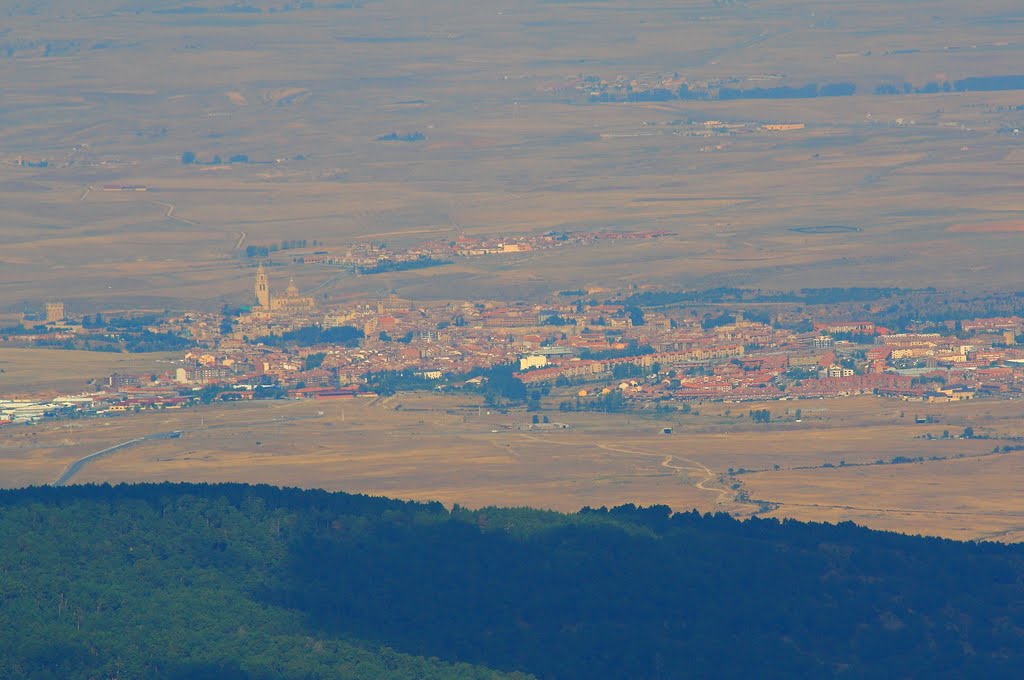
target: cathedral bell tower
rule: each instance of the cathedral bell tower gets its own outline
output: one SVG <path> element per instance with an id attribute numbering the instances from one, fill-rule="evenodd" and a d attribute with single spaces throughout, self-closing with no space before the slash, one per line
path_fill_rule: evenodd
<path id="1" fill-rule="evenodd" d="M 266 310 L 270 310 L 270 293 L 268 279 L 262 263 L 260 263 L 256 276 L 255 289 L 256 296 L 259 306 Z"/>

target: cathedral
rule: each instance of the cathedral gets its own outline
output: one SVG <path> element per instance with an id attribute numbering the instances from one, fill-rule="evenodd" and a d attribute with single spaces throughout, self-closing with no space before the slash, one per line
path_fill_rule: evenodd
<path id="1" fill-rule="evenodd" d="M 258 268 L 255 284 L 255 291 L 257 302 L 257 307 L 253 309 L 253 313 L 262 316 L 268 316 L 272 313 L 289 314 L 308 313 L 316 310 L 316 304 L 314 298 L 301 296 L 292 278 L 284 294 L 280 296 L 272 296 L 267 275 L 261 262 Z"/>

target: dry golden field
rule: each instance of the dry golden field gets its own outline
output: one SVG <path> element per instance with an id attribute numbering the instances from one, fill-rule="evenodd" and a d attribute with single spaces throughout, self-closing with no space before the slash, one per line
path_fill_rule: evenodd
<path id="1" fill-rule="evenodd" d="M 741 489 L 752 499 L 778 504 L 771 515 L 821 521 L 853 520 L 876 528 L 953 537 L 1016 540 L 1024 536 L 1024 507 L 1016 483 L 1024 452 L 986 456 L 1005 437 L 1024 435 L 1019 402 L 912 405 L 871 397 L 789 403 L 704 405 L 696 414 L 666 417 L 547 412 L 552 421 L 569 425 L 569 429 L 531 430 L 528 414 L 488 412 L 471 398 L 409 394 L 378 400 L 241 403 L 0 430 L 0 478 L 5 486 L 50 483 L 79 457 L 146 434 L 183 429 L 181 439 L 146 442 L 88 464 L 73 482 L 160 481 L 242 481 L 313 487 L 480 506 L 525 505 L 570 511 L 585 506 L 664 503 L 678 510 L 724 511 L 747 517 L 759 507 L 736 496 Z M 738 416 L 760 406 L 771 409 L 776 422 L 763 427 Z M 992 439 L 925 440 L 922 435 L 959 434 L 968 425 Z M 897 456 L 947 459 L 908 464 L 870 465 Z M 915 415 L 933 416 L 933 424 L 914 424 Z M 795 408 L 802 408 L 802 423 L 793 419 Z M 665 425 L 675 428 L 672 435 L 660 434 Z M 757 472 L 729 475 L 740 468 Z"/>
<path id="2" fill-rule="evenodd" d="M 166 353 L 143 353 L 133 354 L 45 349 L 0 347 L 0 395 L 8 396 L 12 395 L 65 394 L 92 391 L 96 380 L 117 372 L 126 373 L 161 373 L 174 368 L 175 359 L 180 361 L 180 354 Z"/>
<path id="3" fill-rule="evenodd" d="M 995 226 L 1020 221 L 1019 168 L 1024 95 L 1018 92 L 943 93 L 885 97 L 872 94 L 874 85 L 1018 73 L 1020 4 L 1009 0 L 823 3 L 800 0 L 757 2 L 546 3 L 382 2 L 291 7 L 253 0 L 259 13 L 224 12 L 224 3 L 156 1 L 78 4 L 63 0 L 32 10 L 11 8 L 0 39 L 4 99 L 0 117 L 0 288 L 11 311 L 58 295 L 73 313 L 134 306 L 175 309 L 247 302 L 251 275 L 238 247 L 296 238 L 317 239 L 337 248 L 362 237 L 401 243 L 459 234 L 539 233 L 553 228 L 665 229 L 677 234 L 670 239 L 517 257 L 477 259 L 447 268 L 355 278 L 312 267 L 294 268 L 299 285 L 340 300 L 392 288 L 412 299 L 527 295 L 566 287 L 639 285 L 793 287 L 866 284 L 1015 287 L 1020 233 Z M 856 96 L 802 100 L 676 101 L 657 103 L 583 104 L 566 84 L 576 76 L 640 78 L 652 73 L 677 73 L 691 83 L 724 79 L 741 87 L 849 81 L 858 85 Z M 793 234 L 791 226 L 854 224 L 863 232 L 827 235 Z M 186 150 L 203 160 L 245 154 L 249 164 L 181 165 Z M 376 142 L 391 131 L 425 133 L 420 143 Z M 744 131 L 721 136 L 703 121 L 749 124 Z M 804 122 L 803 130 L 771 133 L 758 124 Z M 105 186 L 140 186 L 150 191 L 104 191 Z M 43 169 L 15 164 L 19 160 L 50 163 Z"/>

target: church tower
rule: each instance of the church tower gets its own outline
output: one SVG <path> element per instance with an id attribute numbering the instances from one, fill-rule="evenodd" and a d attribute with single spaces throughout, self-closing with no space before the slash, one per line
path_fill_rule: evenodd
<path id="1" fill-rule="evenodd" d="M 46 323 L 58 323 L 64 320 L 66 315 L 65 316 L 64 304 L 61 302 L 47 302 L 45 306 L 46 318 Z"/>
<path id="2" fill-rule="evenodd" d="M 255 289 L 256 297 L 259 305 L 266 310 L 270 310 L 270 293 L 268 279 L 262 263 L 260 263 L 256 276 Z"/>

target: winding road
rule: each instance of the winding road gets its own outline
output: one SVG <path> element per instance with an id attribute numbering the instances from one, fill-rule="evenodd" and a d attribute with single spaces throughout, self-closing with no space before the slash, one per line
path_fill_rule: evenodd
<path id="1" fill-rule="evenodd" d="M 681 474 L 688 471 L 703 473 L 705 477 L 694 485 L 697 489 L 718 494 L 716 503 L 723 504 L 733 500 L 734 492 L 726 488 L 706 486 L 708 483 L 717 478 L 717 474 L 701 462 L 680 456 L 655 452 L 627 449 L 598 443 L 598 447 L 608 451 L 627 454 L 658 457 L 663 459 L 660 464 L 664 468 L 671 470 L 676 474 Z M 689 466 L 671 464 L 676 459 L 690 463 Z"/>
<path id="2" fill-rule="evenodd" d="M 127 441 L 88 455 L 83 457 L 71 464 L 57 480 L 53 482 L 52 486 L 64 486 L 88 463 L 112 454 L 118 451 L 146 441 L 165 439 L 174 439 L 181 436 L 182 431 L 172 431 L 148 435 Z"/>
<path id="3" fill-rule="evenodd" d="M 731 489 L 707 485 L 718 478 L 718 474 L 699 461 L 681 456 L 659 452 L 630 449 L 623 448 L 606 444 L 596 444 L 598 448 L 614 453 L 661 458 L 660 466 L 672 471 L 675 475 L 682 475 L 687 472 L 697 472 L 704 475 L 704 478 L 695 483 L 694 487 L 704 492 L 717 493 L 716 504 L 725 504 L 735 500 L 735 492 Z M 528 434 L 519 434 L 524 438 L 549 444 L 577 447 L 576 443 L 546 439 Z M 676 460 L 685 462 L 691 465 L 676 465 L 672 463 Z"/>

